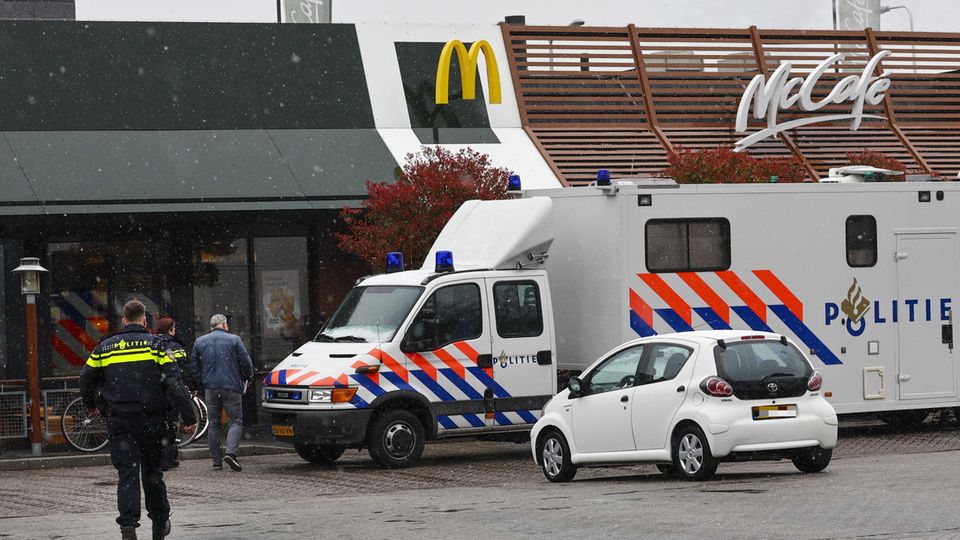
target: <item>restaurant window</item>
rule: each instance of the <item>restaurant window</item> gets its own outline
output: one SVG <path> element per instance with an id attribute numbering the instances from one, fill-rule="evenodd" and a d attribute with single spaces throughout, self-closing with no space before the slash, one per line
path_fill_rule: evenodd
<path id="1" fill-rule="evenodd" d="M 194 316 L 193 327 L 197 337 L 210 332 L 209 320 L 213 314 L 222 313 L 228 317 L 230 332 L 240 336 L 247 348 L 251 350 L 251 325 L 249 303 L 249 285 L 247 247 L 247 240 L 237 239 L 203 240 L 199 241 L 195 259 L 193 281 L 194 303 Z"/>
<path id="2" fill-rule="evenodd" d="M 723 218 L 693 218 L 689 219 L 653 219 L 646 222 L 645 235 L 646 268 L 651 272 L 719 271 L 729 269 L 731 262 L 730 228 L 728 219 Z"/>
<path id="3" fill-rule="evenodd" d="M 876 219 L 870 215 L 853 215 L 846 218 L 846 254 L 847 262 L 850 267 L 873 267 L 877 261 L 877 226 Z"/>
<path id="4" fill-rule="evenodd" d="M 168 271 L 174 264 L 169 243 L 162 241 L 122 241 L 118 242 L 69 242 L 48 244 L 48 250 L 51 272 L 50 306 L 51 324 L 52 371 L 54 376 L 72 375 L 78 372 L 97 343 L 112 332 L 120 329 L 120 313 L 125 302 L 135 299 L 144 303 L 147 309 L 147 324 L 151 327 L 157 315 L 172 312 Z"/>
<path id="5" fill-rule="evenodd" d="M 307 243 L 305 237 L 278 237 L 274 238 L 255 238 L 254 243 L 257 318 L 260 340 L 260 357 L 263 367 L 272 368 L 306 341 L 305 319 L 310 312 L 307 292 Z"/>

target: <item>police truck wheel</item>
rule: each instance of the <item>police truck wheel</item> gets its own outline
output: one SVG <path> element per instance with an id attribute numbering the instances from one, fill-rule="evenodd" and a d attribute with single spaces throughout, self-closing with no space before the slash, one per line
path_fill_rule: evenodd
<path id="1" fill-rule="evenodd" d="M 677 432 L 673 439 L 673 453 L 674 465 L 679 476 L 686 480 L 702 481 L 710 479 L 714 474 L 718 466 L 718 461 L 712 456 L 707 439 L 701 430 L 694 426 L 685 426 Z"/>
<path id="2" fill-rule="evenodd" d="M 296 444 L 294 446 L 297 453 L 301 458 L 311 463 L 318 464 L 330 464 L 336 461 L 345 451 L 345 447 L 330 445 Z"/>
<path id="3" fill-rule="evenodd" d="M 792 461 L 798 470 L 805 473 L 815 473 L 823 471 L 830 463 L 832 456 L 832 449 L 827 449 L 818 446 L 804 449 L 793 456 Z"/>
<path id="4" fill-rule="evenodd" d="M 567 482 L 573 479 L 577 471 L 577 467 L 572 462 L 569 447 L 563 435 L 557 431 L 551 431 L 541 437 L 538 447 L 538 454 L 544 475 L 550 482 Z"/>
<path id="5" fill-rule="evenodd" d="M 877 414 L 877 418 L 889 425 L 900 428 L 909 429 L 915 429 L 919 428 L 929 415 L 930 411 L 921 409 L 922 410 L 891 411 Z"/>
<path id="6" fill-rule="evenodd" d="M 425 431 L 417 417 L 409 411 L 403 410 L 388 410 L 374 419 L 369 431 L 367 441 L 369 454 L 377 463 L 386 468 L 406 468 L 416 463 L 421 456 L 424 449 L 425 439 Z"/>

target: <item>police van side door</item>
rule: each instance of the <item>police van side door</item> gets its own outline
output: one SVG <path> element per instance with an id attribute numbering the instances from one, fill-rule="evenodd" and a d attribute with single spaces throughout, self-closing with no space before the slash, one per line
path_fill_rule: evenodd
<path id="1" fill-rule="evenodd" d="M 489 387 L 488 378 L 477 366 L 485 360 L 489 364 L 490 352 L 490 326 L 484 314 L 489 311 L 484 279 L 443 282 L 429 292 L 411 323 L 400 346 L 401 352 L 405 355 L 409 371 L 406 381 L 412 389 L 422 394 L 432 402 L 437 415 L 438 432 L 442 435 L 487 427 L 485 399 Z M 401 384 L 398 389 L 405 389 Z"/>
<path id="2" fill-rule="evenodd" d="M 534 423 L 539 416 L 543 405 L 555 393 L 555 371 L 551 321 L 544 309 L 547 286 L 544 276 L 534 275 L 486 279 L 487 294 L 492 308 L 490 314 L 492 365 L 487 371 L 491 377 L 495 411 L 494 424 L 498 426 L 525 425 Z"/>

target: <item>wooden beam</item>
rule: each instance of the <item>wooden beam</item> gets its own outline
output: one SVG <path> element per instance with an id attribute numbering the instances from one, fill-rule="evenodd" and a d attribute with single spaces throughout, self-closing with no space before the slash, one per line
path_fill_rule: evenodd
<path id="1" fill-rule="evenodd" d="M 667 152 L 673 152 L 673 145 L 669 140 L 664 132 L 660 128 L 657 119 L 657 113 L 652 101 L 653 96 L 640 44 L 637 30 L 634 24 L 627 25 L 627 29 L 631 48 L 641 87 L 642 97 L 649 126 Z"/>
<path id="2" fill-rule="evenodd" d="M 511 76 L 515 98 L 520 116 L 522 126 L 527 126 L 529 123 L 525 102 L 521 96 L 522 91 L 520 84 L 517 66 L 516 56 L 514 51 L 515 47 L 510 29 L 516 26 L 503 22 L 499 23 L 501 29 L 504 42 L 504 46 L 507 57 L 508 65 Z"/>
<path id="3" fill-rule="evenodd" d="M 777 135 L 794 156 L 799 159 L 804 168 L 814 181 L 819 179 L 819 174 L 802 152 L 798 145 L 785 132 L 781 132 Z M 765 76 L 768 72 L 768 68 L 765 56 L 764 56 L 762 40 L 758 28 L 752 25 L 749 29 L 753 50 L 759 73 Z"/>
<path id="4" fill-rule="evenodd" d="M 911 155 L 916 163 L 921 167 L 924 172 L 929 174 L 934 172 L 906 135 L 900 128 L 896 121 L 895 111 L 889 91 L 884 93 L 883 105 L 885 113 L 887 116 L 887 123 L 891 130 L 896 136 Z M 874 56 L 880 52 L 875 33 L 872 28 L 866 28 L 865 32 L 871 56 Z M 883 73 L 881 62 L 877 62 L 876 71 L 878 75 Z"/>

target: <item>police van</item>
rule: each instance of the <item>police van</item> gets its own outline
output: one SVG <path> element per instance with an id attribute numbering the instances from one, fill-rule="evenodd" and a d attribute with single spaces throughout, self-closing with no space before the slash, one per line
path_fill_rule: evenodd
<path id="1" fill-rule="evenodd" d="M 822 391 L 838 413 L 877 412 L 892 421 L 922 421 L 931 409 L 959 406 L 960 370 L 953 346 L 952 301 L 958 294 L 958 238 L 960 187 L 950 182 L 844 182 L 805 184 L 678 185 L 662 178 L 613 183 L 602 173 L 594 186 L 524 192 L 513 184 L 514 200 L 466 202 L 446 225 L 421 269 L 404 271 L 401 253 L 388 254 L 390 272 L 360 280 L 317 336 L 278 365 L 264 380 L 263 401 L 275 438 L 293 443 L 301 457 L 312 462 L 332 462 L 347 448 L 368 448 L 373 459 L 387 467 L 407 467 L 419 458 L 426 440 L 457 436 L 514 437 L 526 434 L 558 387 L 558 378 L 580 371 L 612 347 L 636 337 L 701 329 L 748 329 L 783 334 L 807 350 L 824 379 Z"/>

